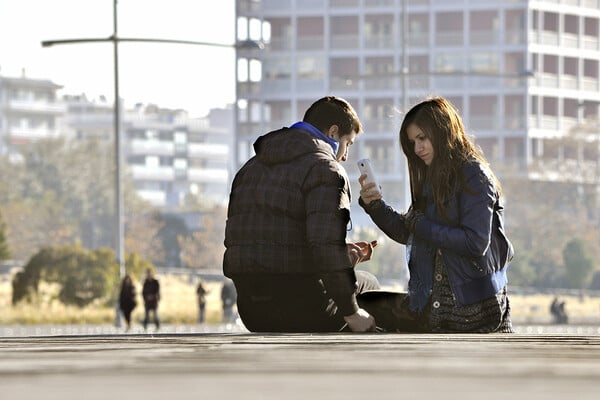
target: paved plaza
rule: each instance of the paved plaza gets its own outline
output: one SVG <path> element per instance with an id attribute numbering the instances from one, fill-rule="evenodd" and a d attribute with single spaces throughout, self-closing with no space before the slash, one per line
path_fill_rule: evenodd
<path id="1" fill-rule="evenodd" d="M 78 334 L 39 336 L 0 336 L 0 393 L 2 399 L 78 400 L 93 399 L 345 399 L 544 399 L 597 399 L 600 392 L 600 335 L 531 333 L 477 335 L 349 334 L 253 334 L 243 332 L 215 333 L 101 334 Z"/>

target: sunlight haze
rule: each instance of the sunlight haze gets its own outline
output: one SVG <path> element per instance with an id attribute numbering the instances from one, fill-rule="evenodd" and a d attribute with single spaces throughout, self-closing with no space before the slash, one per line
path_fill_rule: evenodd
<path id="1" fill-rule="evenodd" d="M 20 77 L 24 71 L 28 78 L 50 80 L 64 87 L 60 94 L 86 94 L 89 99 L 96 99 L 103 94 L 111 104 L 114 96 L 113 65 L 113 48 L 111 43 L 85 43 L 61 45 L 43 48 L 40 43 L 45 40 L 107 38 L 113 34 L 113 0 L 0 0 L 0 75 L 6 77 Z M 136 103 L 153 103 L 162 107 L 186 109 L 192 117 L 204 116 L 211 108 L 222 107 L 234 101 L 234 69 L 235 57 L 233 48 L 176 44 L 126 43 L 119 44 L 119 61 L 120 95 L 128 108 Z M 234 0 L 119 0 L 118 5 L 118 37 L 125 38 L 173 39 L 225 44 L 233 44 L 235 35 Z"/>

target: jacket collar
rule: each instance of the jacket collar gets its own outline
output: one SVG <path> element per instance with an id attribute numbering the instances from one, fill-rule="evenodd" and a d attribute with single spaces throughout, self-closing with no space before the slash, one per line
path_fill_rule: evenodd
<path id="1" fill-rule="evenodd" d="M 293 129 L 299 129 L 308 132 L 312 135 L 317 138 L 325 141 L 331 146 L 333 150 L 334 156 L 336 155 L 338 150 L 339 144 L 336 140 L 328 137 L 314 126 L 312 124 L 302 121 L 300 121 L 293 124 L 290 128 Z"/>

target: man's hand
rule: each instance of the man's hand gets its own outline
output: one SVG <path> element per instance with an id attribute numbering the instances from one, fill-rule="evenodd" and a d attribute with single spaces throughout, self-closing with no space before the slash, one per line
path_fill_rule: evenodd
<path id="1" fill-rule="evenodd" d="M 356 313 L 348 316 L 344 316 L 344 320 L 348 325 L 352 332 L 376 332 L 376 323 L 374 317 L 369 314 L 368 312 L 363 309 L 359 309 Z"/>
<path id="2" fill-rule="evenodd" d="M 351 263 L 352 267 L 361 262 L 370 260 L 373 252 L 373 248 L 377 246 L 377 241 L 368 242 L 364 241 L 360 241 L 353 243 L 347 243 L 347 250 Z"/>

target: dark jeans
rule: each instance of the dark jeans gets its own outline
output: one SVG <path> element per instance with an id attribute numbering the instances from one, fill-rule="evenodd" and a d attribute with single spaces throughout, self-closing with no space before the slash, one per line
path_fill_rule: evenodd
<path id="1" fill-rule="evenodd" d="M 428 313 L 417 314 L 409 310 L 409 297 L 407 293 L 399 292 L 377 291 L 371 291 L 360 294 L 357 298 L 359 306 L 365 310 L 375 318 L 378 330 L 385 332 L 425 332 L 429 331 L 428 320 Z"/>
<path id="2" fill-rule="evenodd" d="M 152 313 L 154 321 L 154 323 L 157 329 L 159 329 L 160 325 L 160 321 L 159 319 L 157 307 L 153 307 L 145 306 L 145 316 L 143 322 L 144 329 L 147 329 L 147 326 L 150 321 L 150 314 Z"/>
<path id="3" fill-rule="evenodd" d="M 317 279 L 300 276 L 289 276 L 273 277 L 265 276 L 258 278 L 233 278 L 238 294 L 237 302 L 239 315 L 247 329 L 253 332 L 336 332 L 344 329 L 345 323 L 342 315 L 338 314 L 336 305 L 328 296 L 321 282 Z M 357 295 L 364 292 L 379 289 L 379 284 L 376 278 L 372 274 L 362 271 L 356 271 L 357 285 Z"/>

